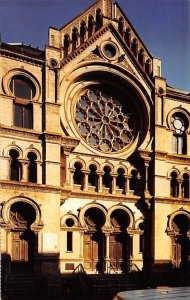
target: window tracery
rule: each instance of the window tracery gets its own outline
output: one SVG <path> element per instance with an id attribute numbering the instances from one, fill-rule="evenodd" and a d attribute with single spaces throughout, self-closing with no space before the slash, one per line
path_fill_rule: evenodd
<path id="1" fill-rule="evenodd" d="M 84 92 L 80 97 L 77 103 L 76 108 L 76 114 L 75 118 L 80 135 L 94 148 L 101 151 L 106 152 L 113 152 L 118 151 L 129 145 L 132 141 L 134 137 L 134 120 L 133 120 L 130 112 L 123 108 L 121 101 L 117 98 L 113 97 L 102 89 L 98 88 L 96 89 L 89 89 Z"/>

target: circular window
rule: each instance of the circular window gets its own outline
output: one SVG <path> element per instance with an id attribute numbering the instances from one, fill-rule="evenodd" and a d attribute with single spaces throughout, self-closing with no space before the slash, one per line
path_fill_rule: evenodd
<path id="1" fill-rule="evenodd" d="M 179 113 L 175 113 L 172 117 L 171 122 L 172 125 L 176 132 L 176 133 L 183 134 L 186 130 L 188 126 L 188 123 L 186 118 L 183 114 Z"/>
<path id="2" fill-rule="evenodd" d="M 107 45 L 106 43 L 103 49 L 105 56 L 109 57 L 107 58 L 111 58 L 115 57 L 116 53 L 117 55 L 117 50 L 115 46 L 112 44 L 108 43 Z"/>
<path id="3" fill-rule="evenodd" d="M 125 147 L 129 145 L 133 141 L 135 133 L 135 122 L 133 117 L 133 113 L 131 112 L 127 103 L 123 101 L 119 95 L 114 96 L 114 93 L 110 92 L 110 87 L 99 87 L 90 88 L 83 92 L 77 101 L 75 119 L 79 133 L 86 142 L 94 148 L 103 152 L 115 152 L 121 150 Z"/>
<path id="4" fill-rule="evenodd" d="M 68 227 L 73 227 L 74 225 L 75 224 L 73 219 L 72 218 L 68 218 L 68 220 L 67 218 L 65 222 Z"/>

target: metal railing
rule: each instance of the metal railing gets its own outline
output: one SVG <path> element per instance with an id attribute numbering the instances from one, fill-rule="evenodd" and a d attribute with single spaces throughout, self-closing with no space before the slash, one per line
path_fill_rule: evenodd
<path id="1" fill-rule="evenodd" d="M 86 270 L 85 272 L 83 265 L 80 263 L 81 264 L 77 265 L 73 271 L 73 274 L 78 273 L 86 274 Z"/>

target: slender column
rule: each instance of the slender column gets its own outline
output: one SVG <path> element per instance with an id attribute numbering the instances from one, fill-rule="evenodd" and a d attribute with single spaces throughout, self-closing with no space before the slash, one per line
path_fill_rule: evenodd
<path id="1" fill-rule="evenodd" d="M 21 182 L 28 182 L 28 161 L 18 160 L 21 162 L 22 170 L 22 175 Z"/>
<path id="2" fill-rule="evenodd" d="M 84 232 L 82 231 L 80 231 L 80 250 L 79 257 L 82 258 L 83 258 L 83 248 L 84 240 L 83 242 L 84 238 Z"/>
<path id="3" fill-rule="evenodd" d="M 128 176 L 124 176 L 125 180 L 124 189 L 124 194 L 128 194 L 129 188 L 129 180 Z"/>
<path id="4" fill-rule="evenodd" d="M 183 181 L 179 179 L 178 178 L 179 188 L 179 193 L 178 197 L 180 198 L 184 197 L 183 196 L 182 183 Z"/>
<path id="5" fill-rule="evenodd" d="M 102 172 L 98 172 L 100 173 L 96 173 L 99 175 L 98 184 L 98 192 L 102 192 L 102 182 L 103 174 L 105 173 Z"/>
<path id="6" fill-rule="evenodd" d="M 73 180 L 74 172 L 75 170 L 74 169 L 70 169 L 70 184 L 72 188 L 74 183 Z M 69 173 L 69 168 L 68 171 Z"/>
<path id="7" fill-rule="evenodd" d="M 84 177 L 84 186 L 83 190 L 86 191 L 88 191 L 88 178 L 89 172 L 87 171 L 83 171 Z"/>
<path id="8" fill-rule="evenodd" d="M 37 182 L 38 184 L 42 184 L 42 163 L 41 162 L 37 162 Z"/>
<path id="9" fill-rule="evenodd" d="M 111 187 L 112 194 L 115 194 L 116 192 L 116 180 L 117 174 L 111 174 L 112 176 L 112 189 Z"/>

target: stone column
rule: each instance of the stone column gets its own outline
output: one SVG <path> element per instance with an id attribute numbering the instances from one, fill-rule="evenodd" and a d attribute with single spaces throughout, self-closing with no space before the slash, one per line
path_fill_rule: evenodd
<path id="1" fill-rule="evenodd" d="M 28 163 L 29 165 L 28 161 L 20 160 L 18 161 L 21 163 L 22 171 L 22 175 L 21 182 L 28 182 Z"/>
<path id="2" fill-rule="evenodd" d="M 125 180 L 124 190 L 124 194 L 128 194 L 129 192 L 129 180 L 128 176 L 124 176 Z"/>
<path id="3" fill-rule="evenodd" d="M 42 163 L 39 161 L 37 161 L 37 182 L 38 184 L 42 184 Z"/>
<path id="4" fill-rule="evenodd" d="M 84 231 L 80 231 L 80 250 L 79 257 L 82 258 L 83 258 L 83 252 L 84 238 Z"/>
<path id="5" fill-rule="evenodd" d="M 102 192 L 102 184 L 103 174 L 105 173 L 101 172 L 97 172 L 98 176 L 99 174 L 98 183 L 98 192 Z"/>
<path id="6" fill-rule="evenodd" d="M 88 178 L 89 172 L 87 171 L 83 171 L 84 177 L 84 185 L 83 189 L 84 191 L 88 191 Z"/>
<path id="7" fill-rule="evenodd" d="M 183 197 L 183 193 L 182 186 L 183 181 L 180 179 L 178 179 L 179 187 L 179 192 L 178 197 L 181 198 Z"/>
<path id="8" fill-rule="evenodd" d="M 112 194 L 115 194 L 116 192 L 116 180 L 117 174 L 111 174 L 112 178 L 112 187 L 111 188 Z"/>

